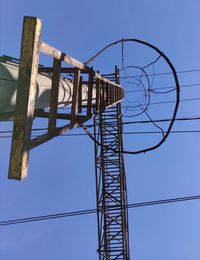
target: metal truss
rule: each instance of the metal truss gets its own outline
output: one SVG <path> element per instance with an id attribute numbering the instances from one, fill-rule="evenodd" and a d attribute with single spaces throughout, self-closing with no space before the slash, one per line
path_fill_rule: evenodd
<path id="1" fill-rule="evenodd" d="M 50 140 L 55 137 L 82 125 L 85 122 L 111 105 L 121 101 L 123 98 L 123 88 L 117 84 L 110 81 L 83 63 L 40 40 L 41 29 L 42 23 L 37 17 L 25 17 L 24 20 L 21 49 L 18 82 L 17 94 L 14 118 L 13 134 L 12 139 L 9 172 L 8 178 L 20 180 L 26 177 L 30 150 Z M 49 111 L 43 111 L 35 109 L 37 77 L 37 73 L 49 73 L 52 80 L 49 109 Z M 73 83 L 73 88 L 71 108 L 70 113 L 60 113 L 57 111 L 58 107 L 58 95 L 61 73 L 66 73 L 71 75 Z M 48 118 L 48 130 L 43 134 L 34 138 L 31 138 L 33 118 Z M 53 67 L 38 67 L 39 55 L 41 52 L 53 58 Z M 83 100 L 82 94 L 83 82 L 83 78 L 87 87 L 87 100 Z M 62 126 L 57 124 L 58 119 L 63 121 Z M 73 67 L 65 67 L 67 64 Z M 64 67 L 62 63 L 66 64 Z"/>
<path id="2" fill-rule="evenodd" d="M 98 242 L 99 240 L 98 251 L 100 260 L 115 260 L 113 259 L 122 260 L 126 260 L 130 259 L 129 248 L 128 225 L 127 197 L 126 180 L 123 154 L 119 151 L 122 151 L 122 128 L 121 105 L 122 104 L 118 103 L 96 116 L 94 120 L 94 130 L 96 142 L 95 143 L 96 181 L 97 200 L 98 232 Z"/>

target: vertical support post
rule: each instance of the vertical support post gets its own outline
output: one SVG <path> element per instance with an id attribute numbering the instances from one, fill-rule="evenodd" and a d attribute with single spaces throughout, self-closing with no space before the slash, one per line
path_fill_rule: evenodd
<path id="1" fill-rule="evenodd" d="M 40 42 L 41 26 L 41 22 L 38 18 L 32 17 L 25 17 L 24 19 L 22 39 L 20 59 L 20 63 L 18 81 L 17 97 L 16 104 L 15 113 L 15 117 L 13 129 L 13 135 L 11 149 L 10 164 L 9 169 L 9 173 L 8 177 L 11 179 L 16 179 L 20 180 L 27 176 L 27 168 L 29 156 L 29 147 L 28 147 L 31 136 L 32 120 L 33 120 L 35 103 L 36 93 L 36 81 L 38 69 L 39 50 Z"/>
<path id="2" fill-rule="evenodd" d="M 114 86 L 111 86 L 111 98 L 113 104 L 114 102 Z"/>
<path id="3" fill-rule="evenodd" d="M 104 112 L 106 104 L 105 101 L 105 83 L 103 80 L 101 86 L 102 87 L 101 98 L 102 109 Z"/>
<path id="4" fill-rule="evenodd" d="M 79 87 L 78 102 L 78 112 L 81 113 L 82 113 L 82 91 L 83 87 L 82 89 L 82 83 L 83 79 L 84 78 L 80 77 Z"/>
<path id="5" fill-rule="evenodd" d="M 58 102 L 59 84 L 60 80 L 60 76 L 61 60 L 58 60 L 54 58 L 53 65 L 52 82 L 51 90 L 50 103 L 49 119 L 48 124 L 48 131 L 50 135 L 54 130 L 56 127 L 56 122 L 57 118 L 56 118 Z"/>
<path id="6" fill-rule="evenodd" d="M 112 86 L 110 84 L 109 86 L 109 105 L 113 104 L 112 103 L 112 99 L 111 97 L 112 93 L 111 90 Z"/>
<path id="7" fill-rule="evenodd" d="M 115 86 L 115 103 L 117 100 L 117 88 Z"/>
<path id="8" fill-rule="evenodd" d="M 99 112 L 100 108 L 100 83 L 99 79 L 96 79 L 96 112 Z"/>
<path id="9" fill-rule="evenodd" d="M 100 81 L 97 77 L 96 79 L 96 112 L 99 112 L 100 108 Z M 97 72 L 98 74 L 98 71 Z"/>
<path id="10" fill-rule="evenodd" d="M 109 83 L 106 83 L 106 106 L 109 106 Z"/>
<path id="11" fill-rule="evenodd" d="M 72 99 L 71 116 L 71 122 L 75 122 L 77 113 L 78 113 L 78 95 L 79 91 L 78 91 L 80 84 L 80 71 L 81 73 L 80 69 L 76 68 L 75 67 L 74 80 L 73 95 Z"/>
<path id="12" fill-rule="evenodd" d="M 93 79 L 94 81 L 93 76 L 90 72 L 89 76 L 88 85 L 88 93 L 87 108 L 87 115 L 90 115 L 92 110 L 91 111 L 92 104 L 93 88 Z"/>

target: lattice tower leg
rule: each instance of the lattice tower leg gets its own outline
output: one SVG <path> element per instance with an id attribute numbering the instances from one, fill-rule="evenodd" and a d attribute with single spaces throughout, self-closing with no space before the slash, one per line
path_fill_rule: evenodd
<path id="1" fill-rule="evenodd" d="M 130 260 L 129 246 L 128 225 L 127 195 L 125 169 L 123 155 L 120 151 L 122 150 L 122 127 L 121 108 L 121 104 L 116 104 L 102 113 L 94 119 L 95 132 L 96 144 L 95 142 L 96 180 L 97 199 L 98 233 L 99 246 L 98 246 L 99 260 L 115 260 L 113 259 L 122 260 Z M 101 146 L 97 144 L 97 142 L 101 144 Z"/>

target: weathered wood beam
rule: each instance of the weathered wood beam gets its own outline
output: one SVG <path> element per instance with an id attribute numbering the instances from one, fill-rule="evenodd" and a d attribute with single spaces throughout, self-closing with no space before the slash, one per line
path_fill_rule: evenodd
<path id="1" fill-rule="evenodd" d="M 41 26 L 41 22 L 38 18 L 32 17 L 25 17 L 24 19 L 22 39 L 20 59 L 20 63 L 18 81 L 17 98 L 16 102 L 15 115 L 13 130 L 13 136 L 12 140 L 10 161 L 8 178 L 22 180 L 27 174 L 27 168 L 29 156 L 29 150 L 28 145 L 31 137 L 32 121 L 34 115 L 34 111 L 36 94 L 36 80 L 38 69 L 39 48 L 40 42 Z"/>
<path id="2" fill-rule="evenodd" d="M 81 62 L 67 54 L 66 54 L 55 48 L 51 46 L 44 42 L 41 42 L 40 45 L 40 51 L 55 58 L 59 60 L 62 56 L 65 62 L 74 66 L 82 71 L 86 71 L 89 73 L 94 74 L 93 76 L 96 78 L 108 83 L 115 85 L 121 88 L 121 86 L 113 82 L 112 82 L 101 75 L 93 70 L 93 69 Z M 42 71 L 42 68 L 41 69 Z"/>

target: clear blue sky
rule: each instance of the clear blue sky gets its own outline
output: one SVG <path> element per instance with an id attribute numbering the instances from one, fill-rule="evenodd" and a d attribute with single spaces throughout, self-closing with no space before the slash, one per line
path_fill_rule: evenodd
<path id="1" fill-rule="evenodd" d="M 146 0 L 100 0 L 48 1 L 0 0 L 0 53 L 12 56 L 19 57 L 23 16 L 37 16 L 43 21 L 42 40 L 83 61 L 87 60 L 90 56 L 110 42 L 123 38 L 139 38 L 158 46 L 172 61 L 177 71 L 192 69 L 200 69 L 200 18 L 199 14 L 200 6 L 199 0 L 172 0 L 164 1 L 156 0 L 152 1 Z M 7 180 L 8 163 L 10 144 L 10 139 L 0 139 L 0 221 L 4 220 L 93 208 L 96 202 L 95 197 L 95 185 L 93 143 L 85 136 L 83 137 L 59 137 L 31 151 L 28 178 L 22 182 Z M 152 152 L 145 154 L 125 157 L 128 186 L 128 198 L 130 203 L 200 194 L 200 171 L 199 156 L 200 138 L 199 134 L 171 134 L 162 147 Z M 129 223 L 131 259 L 140 260 L 200 260 L 200 223 L 199 219 L 200 207 L 200 201 L 133 209 L 129 209 Z M 97 250 L 97 231 L 96 218 L 95 214 L 63 219 L 9 226 L 0 228 L 0 259 L 5 260 L 91 260 L 98 259 Z M 199 101 L 181 102 L 178 116 L 200 115 Z M 200 73 L 179 74 L 179 79 L 181 84 L 199 83 Z M 200 130 L 200 125 L 198 121 L 194 122 L 175 123 L 174 130 Z M 181 90 L 181 99 L 200 97 L 200 92 L 196 86 Z M 154 136 L 135 139 L 130 136 L 128 140 L 134 146 L 134 140 L 139 140 L 143 143 Z M 158 106 L 160 113 L 167 117 L 165 106 Z M 9 125 L 0 123 L 0 131 L 8 129 Z M 161 87 L 169 85 L 162 79 L 159 83 Z M 140 53 L 142 61 L 144 56 Z"/>

